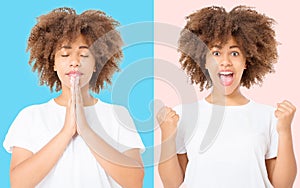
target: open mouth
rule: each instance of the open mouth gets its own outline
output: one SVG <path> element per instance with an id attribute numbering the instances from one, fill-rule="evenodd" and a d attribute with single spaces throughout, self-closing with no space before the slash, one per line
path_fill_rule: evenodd
<path id="1" fill-rule="evenodd" d="M 218 75 L 220 79 L 221 84 L 224 86 L 229 86 L 233 83 L 234 79 L 234 73 L 230 71 L 220 71 L 218 74 Z"/>

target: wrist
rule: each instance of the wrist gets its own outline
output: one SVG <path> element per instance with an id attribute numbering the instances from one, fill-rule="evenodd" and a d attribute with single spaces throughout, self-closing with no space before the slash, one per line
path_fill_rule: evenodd
<path id="1" fill-rule="evenodd" d="M 290 130 L 281 130 L 283 131 L 278 131 L 278 136 L 281 138 L 287 138 L 292 137 L 292 131 Z"/>
<path id="2" fill-rule="evenodd" d="M 177 132 L 176 129 L 174 130 L 162 130 L 161 133 L 161 141 L 165 141 L 167 140 L 174 141 L 176 140 L 176 136 Z"/>
<path id="3" fill-rule="evenodd" d="M 61 134 L 65 137 L 68 138 L 72 138 L 73 136 L 76 132 L 75 130 L 74 132 L 74 129 L 64 126 L 61 130 L 60 133 Z"/>
<path id="4" fill-rule="evenodd" d="M 89 129 L 86 127 L 77 127 L 77 131 L 80 136 L 85 135 L 88 133 Z"/>

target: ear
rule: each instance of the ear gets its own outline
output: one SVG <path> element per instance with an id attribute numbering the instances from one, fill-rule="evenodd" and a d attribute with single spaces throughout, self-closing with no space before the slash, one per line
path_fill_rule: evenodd
<path id="1" fill-rule="evenodd" d="M 96 72 L 96 67 L 95 65 L 93 72 Z"/>
<path id="2" fill-rule="evenodd" d="M 55 64 L 54 63 L 53 69 L 56 73 L 57 70 Z"/>

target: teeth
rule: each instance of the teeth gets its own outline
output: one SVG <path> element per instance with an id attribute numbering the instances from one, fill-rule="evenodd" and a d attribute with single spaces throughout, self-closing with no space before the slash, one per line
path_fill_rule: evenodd
<path id="1" fill-rule="evenodd" d="M 221 72 L 218 74 L 227 75 L 233 74 L 233 72 Z"/>

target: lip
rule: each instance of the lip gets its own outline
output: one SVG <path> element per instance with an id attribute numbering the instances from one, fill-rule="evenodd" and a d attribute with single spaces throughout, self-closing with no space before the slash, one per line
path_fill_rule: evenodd
<path id="1" fill-rule="evenodd" d="M 220 70 L 219 72 L 218 70 L 218 74 L 217 72 L 218 76 L 219 76 L 223 74 L 223 75 L 227 75 L 230 74 L 234 75 L 234 71 L 230 70 Z"/>
<path id="2" fill-rule="evenodd" d="M 226 69 L 228 70 L 221 70 L 218 72 L 218 76 L 222 85 L 226 87 L 231 85 L 233 83 L 234 79 L 234 73 L 235 75 L 234 71 L 230 70 Z M 226 79 L 226 76 L 228 79 L 227 75 L 228 76 L 231 75 L 232 77 L 232 79 L 230 80 Z M 224 79 L 225 77 L 225 81 Z"/>
<path id="3" fill-rule="evenodd" d="M 78 71 L 71 71 L 65 74 L 68 76 L 80 76 L 84 74 Z"/>
<path id="4" fill-rule="evenodd" d="M 227 69 L 229 70 L 219 70 L 218 73 L 219 74 L 223 72 L 228 72 L 235 73 L 233 72 L 235 71 L 231 70 Z"/>

